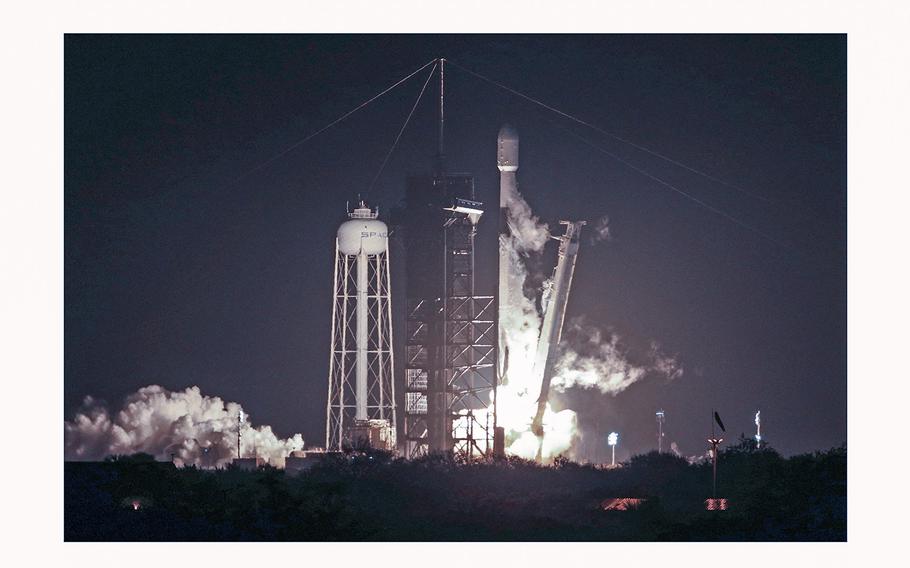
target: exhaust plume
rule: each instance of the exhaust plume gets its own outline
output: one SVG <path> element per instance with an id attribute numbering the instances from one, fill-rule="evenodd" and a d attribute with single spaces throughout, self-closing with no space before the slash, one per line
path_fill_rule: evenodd
<path id="1" fill-rule="evenodd" d="M 304 441 L 299 433 L 288 439 L 278 438 L 267 425 L 254 428 L 248 414 L 236 402 L 224 402 L 221 398 L 203 395 L 197 385 L 181 391 L 170 391 L 158 385 L 142 387 L 125 399 L 122 407 L 115 413 L 111 413 L 106 406 L 89 396 L 73 419 L 64 423 L 66 460 L 83 461 L 100 460 L 110 455 L 123 455 L 141 452 L 150 454 L 161 460 L 173 460 L 177 466 L 193 465 L 208 468 L 225 466 L 236 457 L 237 429 L 241 428 L 241 456 L 265 458 L 272 466 L 283 467 L 285 458 L 291 451 L 303 449 Z M 237 421 L 243 411 L 244 421 Z"/>

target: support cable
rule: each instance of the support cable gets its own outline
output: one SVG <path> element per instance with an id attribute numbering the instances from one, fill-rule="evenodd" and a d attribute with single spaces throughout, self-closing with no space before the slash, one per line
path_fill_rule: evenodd
<path id="1" fill-rule="evenodd" d="M 684 169 L 764 202 L 770 203 L 769 199 L 744 189 L 736 185 L 718 178 L 707 173 L 687 165 L 655 151 L 605 130 L 599 127 L 522 93 L 492 79 L 470 70 L 450 60 L 445 60 L 465 72 L 537 105 L 568 119 L 592 129 L 597 132 Z"/>
<path id="2" fill-rule="evenodd" d="M 300 140 L 237 177 L 234 181 L 234 184 L 250 174 L 272 163 L 306 142 L 331 128 L 394 89 L 404 83 L 424 69 L 432 64 L 435 66 L 438 60 L 433 59 L 377 94 L 323 127 Z"/>
<path id="3" fill-rule="evenodd" d="M 792 250 L 793 247 L 775 239 L 762 231 L 735 217 L 713 206 L 682 190 L 670 183 L 638 167 L 621 157 L 601 147 L 584 137 L 566 128 L 554 125 L 590 147 L 620 162 L 633 170 L 646 177 L 700 205 L 712 212 L 723 217 L 737 225 L 753 232 L 771 242 L 779 246 Z"/>
<path id="4" fill-rule="evenodd" d="M 436 70 L 438 64 L 434 64 L 419 94 L 406 119 L 398 133 L 392 145 L 388 151 L 379 169 L 368 186 L 367 194 L 371 191 L 380 176 L 384 170 L 391 156 L 398 144 L 426 89 Z"/>

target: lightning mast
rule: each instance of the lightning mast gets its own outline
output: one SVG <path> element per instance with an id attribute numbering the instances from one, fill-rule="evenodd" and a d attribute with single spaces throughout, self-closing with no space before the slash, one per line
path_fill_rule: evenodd
<path id="1" fill-rule="evenodd" d="M 495 296 L 476 295 L 474 276 L 474 247 L 478 224 L 484 212 L 483 203 L 476 199 L 473 175 L 451 171 L 444 154 L 445 103 L 444 60 L 439 58 L 438 144 L 435 170 L 428 175 L 408 176 L 404 207 L 399 209 L 393 224 L 402 228 L 406 270 L 405 280 L 406 310 L 404 381 L 404 455 L 411 459 L 431 453 L 446 453 L 467 460 L 479 458 L 493 451 L 495 420 L 496 356 Z"/>

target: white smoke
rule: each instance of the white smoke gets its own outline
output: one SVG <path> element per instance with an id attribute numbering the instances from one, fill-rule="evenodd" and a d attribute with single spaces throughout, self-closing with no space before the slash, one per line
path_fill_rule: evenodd
<path id="1" fill-rule="evenodd" d="M 649 360 L 646 364 L 637 365 L 630 362 L 626 351 L 617 335 L 611 334 L 604 335 L 604 331 L 585 323 L 584 318 L 578 317 L 571 320 L 564 331 L 565 345 L 555 367 L 551 385 L 560 392 L 575 387 L 586 389 L 597 388 L 601 393 L 615 396 L 650 373 L 663 376 L 668 380 L 672 380 L 682 375 L 683 371 L 675 358 L 661 353 L 659 345 L 652 342 L 648 356 Z"/>
<path id="2" fill-rule="evenodd" d="M 224 401 L 218 397 L 204 396 L 196 385 L 175 393 L 157 385 L 149 385 L 126 397 L 121 409 L 114 414 L 91 397 L 87 397 L 72 421 L 65 421 L 65 459 L 81 461 L 99 460 L 111 455 L 124 455 L 142 452 L 150 454 L 161 460 L 173 460 L 178 466 L 223 467 L 236 457 L 238 418 L 243 408 L 237 403 Z M 240 425 L 241 431 L 241 453 L 243 457 L 259 457 L 278 467 L 283 467 L 285 458 L 291 451 L 303 449 L 304 443 L 301 433 L 285 440 L 278 438 L 267 425 L 254 428 L 246 412 Z"/>
<path id="3" fill-rule="evenodd" d="M 525 285 L 528 279 L 527 261 L 542 252 L 550 236 L 548 225 L 540 221 L 514 185 L 507 184 L 502 198 L 507 211 L 507 220 L 511 235 L 501 237 L 502 259 L 508 265 L 506 287 L 499 299 L 502 306 L 500 321 L 501 340 L 506 349 L 503 354 L 504 380 L 497 393 L 497 420 L 507 431 L 507 453 L 534 460 L 540 450 L 541 456 L 546 462 L 570 450 L 576 434 L 577 425 L 575 412 L 570 410 L 555 412 L 547 405 L 543 421 L 544 435 L 542 447 L 539 439 L 530 431 L 530 422 L 536 411 L 541 385 L 534 378 L 533 368 L 542 318 L 537 306 L 536 297 L 525 295 Z"/>
<path id="4" fill-rule="evenodd" d="M 710 449 L 704 454 L 686 455 L 681 452 L 677 443 L 675 442 L 671 442 L 670 447 L 671 452 L 677 457 L 686 460 L 687 463 L 691 465 L 698 464 L 711 459 L 711 453 Z"/>
<path id="5" fill-rule="evenodd" d="M 502 197 L 508 210 L 508 220 L 511 236 L 511 248 L 519 253 L 537 253 L 541 252 L 550 236 L 550 232 L 547 224 L 540 222 L 539 217 L 533 214 L 530 206 L 518 191 L 517 187 L 507 186 L 507 190 Z"/>
<path id="6" fill-rule="evenodd" d="M 676 379 L 683 375 L 683 369 L 675 356 L 670 356 L 661 352 L 659 343 L 652 341 L 649 356 L 651 360 L 651 369 L 658 374 L 666 378 L 668 381 Z"/>
<path id="7" fill-rule="evenodd" d="M 589 231 L 591 245 L 603 241 L 607 241 L 611 240 L 611 234 L 609 224 L 609 217 L 605 215 L 590 226 Z"/>

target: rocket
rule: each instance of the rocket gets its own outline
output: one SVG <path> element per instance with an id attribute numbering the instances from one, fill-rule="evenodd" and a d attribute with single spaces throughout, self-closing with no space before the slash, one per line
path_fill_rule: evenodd
<path id="1" fill-rule="evenodd" d="M 499 280 L 498 284 L 499 358 L 499 377 L 502 384 L 508 384 L 508 359 L 507 344 L 502 323 L 504 321 L 503 314 L 512 309 L 515 302 L 511 295 L 509 283 L 510 279 L 510 263 L 509 256 L 511 248 L 507 245 L 512 236 L 512 232 L 509 226 L 509 206 L 512 200 L 518 194 L 517 181 L 519 137 L 517 131 L 506 123 L 499 131 L 497 143 L 497 165 L 500 172 L 500 209 L 499 232 Z"/>
<path id="2" fill-rule="evenodd" d="M 531 431 L 539 438 L 538 460 L 542 457 L 544 427 L 543 420 L 548 403 L 550 384 L 555 362 L 556 349 L 560 340 L 580 242 L 580 232 L 586 221 L 560 221 L 567 229 L 562 237 L 551 237 L 560 242 L 557 264 L 550 282 L 541 299 L 541 306 L 543 310 L 533 367 L 528 378 L 532 384 L 540 384 L 540 395 L 537 401 L 537 410 L 531 421 Z M 518 151 L 519 139 L 517 131 L 509 125 L 503 125 L 499 131 L 497 145 L 497 165 L 500 172 L 500 230 L 498 306 L 499 336 L 499 372 L 500 384 L 509 384 L 508 343 L 503 323 L 523 311 L 523 293 L 521 284 L 518 280 L 522 275 L 513 274 L 514 239 L 519 238 L 519 232 L 513 225 L 513 212 L 517 203 L 527 209 L 518 192 L 516 174 L 518 167 Z"/>

